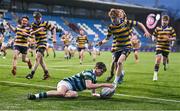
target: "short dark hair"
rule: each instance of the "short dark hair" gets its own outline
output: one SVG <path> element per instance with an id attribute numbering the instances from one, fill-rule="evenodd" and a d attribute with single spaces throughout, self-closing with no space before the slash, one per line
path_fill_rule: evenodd
<path id="1" fill-rule="evenodd" d="M 27 16 L 23 16 L 22 15 L 21 20 L 24 18 L 28 20 L 29 22 L 29 17 Z"/>
<path id="2" fill-rule="evenodd" d="M 168 21 L 170 20 L 168 19 L 170 19 L 168 15 L 163 15 L 162 18 L 163 20 Z"/>
<path id="3" fill-rule="evenodd" d="M 34 18 L 38 17 L 41 18 L 42 16 L 42 14 L 41 13 L 37 11 L 38 12 L 34 12 L 33 15 Z"/>
<path id="4" fill-rule="evenodd" d="M 100 69 L 103 69 L 103 72 L 106 72 L 107 69 L 105 64 L 102 62 L 97 62 L 95 66 L 96 67 Z"/>

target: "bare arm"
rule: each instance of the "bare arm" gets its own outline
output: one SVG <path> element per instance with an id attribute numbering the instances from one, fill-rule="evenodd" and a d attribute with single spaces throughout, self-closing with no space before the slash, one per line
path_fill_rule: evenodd
<path id="1" fill-rule="evenodd" d="M 141 22 L 138 22 L 138 26 L 144 31 L 144 36 L 148 37 L 152 36 L 151 35 L 146 28 Z"/>
<path id="2" fill-rule="evenodd" d="M 56 30 L 55 26 L 52 27 L 54 27 L 52 31 L 53 42 L 56 43 Z"/>
<path id="3" fill-rule="evenodd" d="M 14 27 L 8 23 L 7 24 L 11 31 L 12 30 L 14 33 L 16 31 L 15 27 Z"/>
<path id="4" fill-rule="evenodd" d="M 95 84 L 91 82 L 93 81 L 89 80 L 85 80 L 87 90 L 88 89 L 94 89 L 102 87 L 106 87 L 113 88 L 114 87 L 113 84 L 105 83 Z"/>

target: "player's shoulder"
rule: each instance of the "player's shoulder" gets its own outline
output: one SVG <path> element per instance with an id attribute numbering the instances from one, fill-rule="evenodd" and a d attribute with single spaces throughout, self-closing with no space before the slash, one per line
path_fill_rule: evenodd
<path id="1" fill-rule="evenodd" d="M 85 75 L 93 75 L 94 74 L 92 69 L 87 69 L 81 72 Z"/>

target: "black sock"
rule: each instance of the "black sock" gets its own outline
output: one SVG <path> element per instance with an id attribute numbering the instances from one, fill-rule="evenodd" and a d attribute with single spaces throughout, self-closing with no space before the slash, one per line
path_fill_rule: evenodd
<path id="1" fill-rule="evenodd" d="M 44 73 L 46 75 L 48 75 L 48 70 L 45 70 Z"/>
<path id="2" fill-rule="evenodd" d="M 31 71 L 31 75 L 34 75 L 35 71 Z"/>
<path id="3" fill-rule="evenodd" d="M 159 68 L 159 65 L 157 64 L 155 64 L 154 71 L 158 72 Z"/>

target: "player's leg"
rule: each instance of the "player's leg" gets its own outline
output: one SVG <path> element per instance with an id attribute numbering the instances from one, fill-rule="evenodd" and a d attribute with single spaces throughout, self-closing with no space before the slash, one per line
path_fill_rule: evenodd
<path id="1" fill-rule="evenodd" d="M 167 64 L 169 52 L 163 52 L 163 61 L 164 71 L 168 70 L 167 69 Z"/>
<path id="2" fill-rule="evenodd" d="M 16 71 L 17 67 L 16 69 L 18 56 L 20 52 L 21 51 L 18 51 L 15 47 L 13 58 L 12 66 L 13 66 L 11 71 L 13 75 L 16 75 Z"/>
<path id="3" fill-rule="evenodd" d="M 49 74 L 47 67 L 43 59 L 43 57 L 41 57 L 40 60 L 41 67 L 43 68 L 44 74 L 43 80 L 45 80 L 49 78 L 50 77 Z"/>
<path id="4" fill-rule="evenodd" d="M 6 51 L 6 47 L 7 43 L 3 43 L 1 48 L 1 52 L 3 52 L 3 57 L 4 59 L 7 53 Z"/>
<path id="5" fill-rule="evenodd" d="M 116 70 L 116 64 L 118 64 L 114 61 L 111 63 L 110 76 L 108 76 L 106 80 L 107 82 L 111 80 L 112 79 L 114 75 L 114 71 Z"/>
<path id="6" fill-rule="evenodd" d="M 84 49 L 82 49 L 80 53 L 80 64 L 82 64 L 84 57 Z"/>
<path id="7" fill-rule="evenodd" d="M 161 52 L 162 51 L 157 51 L 156 54 L 155 64 L 154 68 L 154 72 L 153 81 L 157 81 L 158 79 L 158 73 L 161 60 L 162 55 Z"/>
<path id="8" fill-rule="evenodd" d="M 38 49 L 36 53 L 36 59 L 33 67 L 31 71 L 32 72 L 25 77 L 28 79 L 32 79 L 39 64 L 40 64 L 40 60 L 43 55 L 40 51 L 40 49 Z"/>
<path id="9" fill-rule="evenodd" d="M 54 59 L 56 57 L 56 53 L 54 48 L 52 46 L 52 50 L 54 54 Z"/>
<path id="10" fill-rule="evenodd" d="M 27 58 L 27 54 L 28 48 L 26 47 L 22 47 L 21 51 L 20 51 L 22 54 L 22 62 L 28 63 L 27 64 L 30 70 L 32 67 L 32 66 L 31 62 L 29 58 Z"/>
<path id="11" fill-rule="evenodd" d="M 96 61 L 96 51 L 94 47 L 93 48 L 92 54 L 93 56 L 93 61 Z"/>
<path id="12" fill-rule="evenodd" d="M 61 80 L 58 84 L 57 86 L 57 90 L 53 90 L 45 92 L 43 92 L 36 94 L 30 94 L 28 95 L 28 99 L 32 100 L 37 99 L 45 98 L 50 97 L 70 97 L 68 98 L 72 97 L 70 98 L 75 97 L 77 97 L 77 92 L 73 91 L 71 91 L 72 87 L 68 82 Z"/>
<path id="13" fill-rule="evenodd" d="M 126 55 L 125 54 L 121 54 L 117 62 L 117 68 L 116 69 L 114 82 L 117 87 L 118 82 L 119 83 L 121 83 L 124 75 L 124 73 L 122 73 L 123 69 L 123 64 L 126 59 Z"/>
<path id="14" fill-rule="evenodd" d="M 64 48 L 65 55 L 64 58 L 67 59 L 69 58 L 69 55 L 68 50 L 66 45 Z"/>
<path id="15" fill-rule="evenodd" d="M 46 50 L 46 57 L 50 56 L 49 55 L 49 45 L 47 45 Z"/>
<path id="16" fill-rule="evenodd" d="M 138 51 L 139 50 L 135 50 L 134 53 L 135 63 L 138 63 L 139 62 Z"/>

